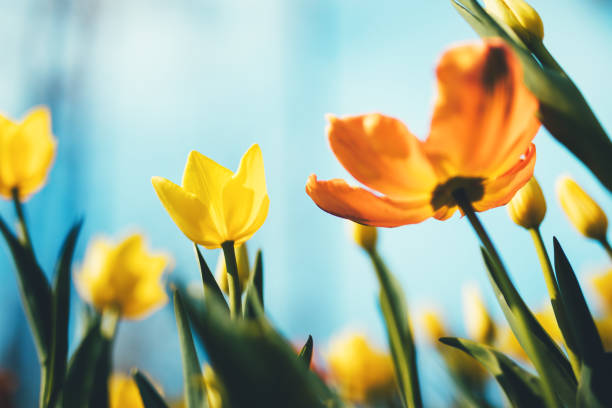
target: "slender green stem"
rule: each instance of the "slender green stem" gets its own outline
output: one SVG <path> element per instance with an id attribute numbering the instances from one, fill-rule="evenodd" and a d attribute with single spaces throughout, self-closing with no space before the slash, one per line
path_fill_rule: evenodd
<path id="1" fill-rule="evenodd" d="M 462 189 L 452 192 L 456 202 L 468 219 L 470 223 L 492 260 L 496 269 L 500 272 L 495 275 L 500 289 L 505 296 L 511 297 L 514 301 L 523 303 L 522 299 L 513 285 L 500 257 L 494 245 L 475 212 L 464 191 Z M 534 341 L 530 336 L 526 336 L 525 341 L 525 350 L 531 359 L 542 380 L 544 399 L 548 407 L 559 407 L 559 403 L 556 396 L 551 382 L 542 359 L 535 347 Z M 520 312 L 516 314 L 517 324 L 521 325 L 526 333 L 530 333 L 525 316 Z"/>
<path id="2" fill-rule="evenodd" d="M 544 277 L 557 323 L 562 330 L 565 346 L 572 369 L 577 378 L 580 378 L 580 362 L 574 351 L 574 343 L 573 339 L 565 338 L 571 334 L 567 329 L 569 326 L 567 314 L 561 298 L 560 291 L 554 273 L 552 265 L 544 244 L 539 228 L 531 228 L 529 231 L 532 237 L 540 262 L 543 271 Z"/>
<path id="3" fill-rule="evenodd" d="M 222 248 L 224 253 L 227 273 L 230 303 L 230 314 L 233 320 L 241 316 L 241 293 L 239 277 L 234 245 L 234 241 L 227 241 L 222 244 Z"/>
<path id="4" fill-rule="evenodd" d="M 606 251 L 610 258 L 612 259 L 612 248 L 607 238 L 603 238 L 603 239 L 599 241 L 603 247 Z"/>
<path id="5" fill-rule="evenodd" d="M 28 230 L 24 212 L 22 204 L 19 198 L 19 192 L 17 188 L 13 188 L 12 191 L 13 201 L 16 213 L 18 218 L 19 226 L 20 231 L 19 232 L 18 237 L 22 243 L 28 250 L 33 252 L 33 248 L 31 239 Z"/>

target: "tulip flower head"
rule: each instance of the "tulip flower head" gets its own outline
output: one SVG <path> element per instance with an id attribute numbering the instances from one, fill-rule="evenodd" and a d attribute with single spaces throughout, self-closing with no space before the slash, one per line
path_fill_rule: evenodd
<path id="1" fill-rule="evenodd" d="M 102 312 L 109 309 L 117 309 L 121 318 L 132 319 L 141 319 L 165 304 L 168 299 L 161 277 L 169 261 L 167 256 L 148 252 L 144 244 L 144 237 L 135 233 L 116 245 L 104 238 L 97 238 L 89 245 L 81 271 L 75 275 L 76 287 L 82 297 Z"/>
<path id="2" fill-rule="evenodd" d="M 220 248 L 224 242 L 232 241 L 237 245 L 247 241 L 263 224 L 268 214 L 269 202 L 265 180 L 263 158 L 259 146 L 255 144 L 242 157 L 238 170 L 234 173 L 194 150 L 189 154 L 182 180 L 181 187 L 162 177 L 153 177 L 152 182 L 158 197 L 178 227 L 190 240 L 209 249 Z"/>
<path id="3" fill-rule="evenodd" d="M 123 374 L 113 373 L 108 382 L 109 400 L 109 408 L 144 408 L 144 406 L 138 387 L 135 381 L 132 377 Z"/>
<path id="4" fill-rule="evenodd" d="M 495 325 L 491 317 L 488 312 L 481 294 L 476 286 L 464 286 L 462 294 L 464 321 L 469 338 L 478 342 L 488 344 L 492 341 L 495 333 Z"/>
<path id="5" fill-rule="evenodd" d="M 327 357 L 331 375 L 338 385 L 342 394 L 347 398 L 355 402 L 365 402 L 375 400 L 380 397 L 387 396 L 394 392 L 395 384 L 393 362 L 389 355 L 372 347 L 363 335 L 347 333 L 332 340 Z"/>
<path id="6" fill-rule="evenodd" d="M 541 125 L 535 117 L 538 107 L 537 100 L 524 85 L 521 65 L 509 47 L 497 39 L 454 47 L 443 55 L 437 67 L 438 93 L 428 138 L 421 142 L 399 120 L 379 114 L 369 114 L 345 118 L 329 117 L 328 135 L 332 150 L 343 166 L 368 189 L 349 186 L 344 180 L 319 181 L 314 174 L 309 179 L 305 190 L 318 206 L 329 213 L 363 224 L 384 227 L 393 227 L 421 222 L 431 217 L 443 220 L 450 218 L 458 207 L 456 196 L 460 194 L 479 212 L 506 204 L 532 176 L 535 162 L 535 146 L 531 143 Z"/>
<path id="7" fill-rule="evenodd" d="M 606 215 L 598 204 L 574 181 L 568 177 L 561 177 L 557 183 L 557 192 L 558 198 L 563 209 L 570 221 L 579 232 L 586 237 L 602 241 L 606 241 L 608 222 Z"/>
<path id="8" fill-rule="evenodd" d="M 606 314 L 612 316 L 612 268 L 609 268 L 605 273 L 592 276 L 591 281 L 592 285 L 596 292 L 599 296 L 600 300 L 605 307 Z"/>
<path id="9" fill-rule="evenodd" d="M 540 225 L 546 213 L 546 202 L 542 191 L 535 177 L 532 177 L 515 195 L 508 204 L 508 211 L 511 218 L 516 224 L 524 228 L 529 229 L 539 228 Z"/>
<path id="10" fill-rule="evenodd" d="M 506 25 L 527 45 L 542 41 L 544 36 L 544 30 L 542 21 L 536 10 L 523 0 L 484 0 L 485 8 L 496 20 Z"/>
<path id="11" fill-rule="evenodd" d="M 56 141 L 51 132 L 51 120 L 49 111 L 45 108 L 40 107 L 34 109 L 28 113 L 22 122 L 18 123 L 0 115 L 0 194 L 3 198 L 10 199 L 16 190 L 21 201 L 25 200 L 44 185 L 56 152 Z"/>
<path id="12" fill-rule="evenodd" d="M 375 249 L 377 241 L 378 235 L 376 227 L 369 226 L 351 222 L 353 241 L 362 248 L 367 251 L 371 251 Z"/>

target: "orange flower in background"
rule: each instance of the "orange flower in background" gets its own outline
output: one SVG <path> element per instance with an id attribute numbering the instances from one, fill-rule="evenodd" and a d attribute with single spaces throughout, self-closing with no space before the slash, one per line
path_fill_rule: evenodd
<path id="1" fill-rule="evenodd" d="M 400 120 L 379 114 L 369 114 L 343 118 L 329 116 L 328 136 L 334 154 L 350 174 L 369 189 L 349 186 L 343 179 L 319 181 L 315 175 L 310 176 L 305 189 L 316 204 L 326 212 L 364 224 L 383 227 L 393 227 L 421 222 L 431 217 L 443 220 L 450 218 L 458 207 L 453 194 L 461 189 L 476 211 L 483 211 L 506 204 L 513 196 L 532 176 L 535 163 L 535 146 L 531 143 L 541 125 L 535 117 L 538 107 L 537 100 L 524 85 L 521 65 L 510 49 L 500 40 L 494 39 L 458 46 L 446 52 L 437 66 L 438 93 L 428 138 L 424 142 L 417 139 Z"/>

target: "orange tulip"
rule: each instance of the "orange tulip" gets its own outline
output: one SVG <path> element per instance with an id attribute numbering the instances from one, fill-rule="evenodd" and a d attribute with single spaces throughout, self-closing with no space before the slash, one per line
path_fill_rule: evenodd
<path id="1" fill-rule="evenodd" d="M 531 143 L 541 125 L 535 116 L 538 109 L 537 99 L 525 87 L 520 63 L 509 48 L 499 39 L 458 46 L 447 51 L 442 57 L 437 67 L 438 93 L 428 138 L 424 142 L 417 139 L 400 120 L 379 114 L 371 114 L 342 118 L 329 116 L 328 136 L 333 152 L 344 167 L 369 189 L 349 186 L 343 179 L 320 181 L 312 174 L 306 184 L 306 191 L 316 204 L 326 212 L 364 224 L 383 227 L 393 227 L 421 222 L 431 217 L 443 220 L 450 218 L 458 207 L 454 195 L 461 189 L 476 211 L 483 211 L 506 204 L 532 176 L 535 163 L 535 146 Z"/>

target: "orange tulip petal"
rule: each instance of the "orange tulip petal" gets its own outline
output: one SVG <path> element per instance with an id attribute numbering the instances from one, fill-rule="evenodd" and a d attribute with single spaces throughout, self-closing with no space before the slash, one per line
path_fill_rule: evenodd
<path id="1" fill-rule="evenodd" d="M 483 211 L 507 204 L 521 187 L 529 181 L 533 175 L 536 158 L 536 149 L 534 144 L 531 144 L 525 153 L 523 158 L 518 161 L 507 173 L 495 179 L 489 180 L 484 183 L 484 194 L 482 199 L 472 204 L 476 211 Z"/>
<path id="2" fill-rule="evenodd" d="M 507 172 L 527 149 L 539 128 L 539 122 L 534 118 L 539 106 L 537 100 L 524 85 L 521 64 L 508 46 L 497 38 L 488 41 L 454 47 L 443 55 L 437 67 L 438 87 L 438 97 L 434 110 L 429 138 L 424 142 L 425 151 L 446 176 L 482 177 L 487 178 L 497 177 Z"/>
<path id="3" fill-rule="evenodd" d="M 382 227 L 395 227 L 403 225 L 419 223 L 432 216 L 433 210 L 429 203 L 429 199 L 413 201 L 397 201 L 384 196 L 380 197 L 362 188 L 349 186 L 344 180 L 336 179 L 325 181 L 318 181 L 315 175 L 311 175 L 306 186 L 306 192 L 321 209 L 334 215 L 367 225 Z"/>
<path id="4" fill-rule="evenodd" d="M 422 150 L 422 143 L 406 127 L 402 122 L 394 118 L 378 114 L 367 114 L 363 115 L 341 118 L 329 116 L 328 136 L 332 150 L 343 166 L 359 181 L 368 187 L 391 197 L 400 199 L 417 195 L 424 196 L 434 188 L 437 180 L 432 167 Z"/>

